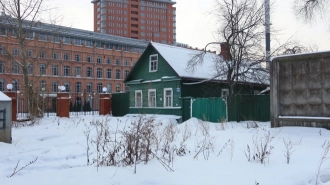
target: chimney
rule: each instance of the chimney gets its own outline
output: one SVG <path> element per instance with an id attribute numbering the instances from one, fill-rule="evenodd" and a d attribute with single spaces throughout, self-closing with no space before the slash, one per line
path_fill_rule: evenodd
<path id="1" fill-rule="evenodd" d="M 232 60 L 232 55 L 231 57 L 230 51 L 229 44 L 225 42 L 221 42 L 223 43 L 220 43 L 221 49 L 220 54 L 221 58 L 222 56 L 224 60 L 228 61 Z"/>

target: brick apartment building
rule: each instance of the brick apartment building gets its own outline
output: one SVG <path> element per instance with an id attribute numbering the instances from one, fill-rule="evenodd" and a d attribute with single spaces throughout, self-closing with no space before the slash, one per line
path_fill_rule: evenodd
<path id="1" fill-rule="evenodd" d="M 67 92 L 81 93 L 85 92 L 89 94 L 93 92 L 100 93 L 103 87 L 107 87 L 108 92 L 116 92 L 125 91 L 125 87 L 123 81 L 139 57 L 146 47 L 148 43 L 145 41 L 98 33 L 77 29 L 47 24 L 40 24 L 32 29 L 26 36 L 29 41 L 27 46 L 27 58 L 38 60 L 28 67 L 28 72 L 35 83 L 34 87 L 39 88 L 43 87 L 45 92 L 50 94 L 58 92 L 58 86 L 65 86 Z M 5 50 L 12 53 L 13 56 L 18 58 L 22 57 L 22 52 L 16 38 L 11 35 L 12 31 L 0 15 L 0 91 L 5 91 L 7 83 L 13 85 L 13 91 L 23 89 L 23 77 L 22 70 L 18 64 L 6 54 Z"/>
<path id="2" fill-rule="evenodd" d="M 96 32 L 103 33 L 144 40 L 167 44 L 175 44 L 176 40 L 176 8 L 172 6 L 177 3 L 172 0 L 92 0 L 94 7 L 94 31 Z"/>

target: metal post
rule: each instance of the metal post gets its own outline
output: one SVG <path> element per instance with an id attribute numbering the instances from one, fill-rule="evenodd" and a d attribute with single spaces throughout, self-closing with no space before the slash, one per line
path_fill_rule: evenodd
<path id="1" fill-rule="evenodd" d="M 270 64 L 270 24 L 271 26 L 270 19 L 270 3 L 269 1 L 271 0 L 265 0 L 265 23 L 266 39 L 266 65 L 269 70 Z"/>

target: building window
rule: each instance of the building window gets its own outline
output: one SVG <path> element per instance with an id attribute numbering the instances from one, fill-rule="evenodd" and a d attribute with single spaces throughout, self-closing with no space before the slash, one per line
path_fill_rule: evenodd
<path id="1" fill-rule="evenodd" d="M 172 88 L 165 88 L 164 91 L 164 107 L 172 107 L 173 103 L 173 93 Z"/>
<path id="2" fill-rule="evenodd" d="M 64 76 L 70 76 L 70 66 L 64 66 Z"/>
<path id="3" fill-rule="evenodd" d="M 4 91 L 5 89 L 5 83 L 4 79 L 0 79 L 0 91 Z"/>
<path id="4" fill-rule="evenodd" d="M 142 103 L 143 99 L 142 101 L 142 90 L 136 90 L 135 93 L 135 107 L 142 107 L 143 104 Z"/>
<path id="5" fill-rule="evenodd" d="M 58 76 L 58 65 L 52 65 L 52 75 L 54 76 Z"/>
<path id="6" fill-rule="evenodd" d="M 117 83 L 119 84 L 116 84 L 116 92 L 121 92 L 121 84 Z"/>
<path id="7" fill-rule="evenodd" d="M 19 81 L 14 79 L 13 81 L 12 79 L 12 84 L 13 86 L 12 91 L 18 91 L 19 89 Z"/>
<path id="8" fill-rule="evenodd" d="M 129 70 L 125 70 L 125 78 L 128 76 L 129 72 Z"/>
<path id="9" fill-rule="evenodd" d="M 87 62 L 92 62 L 92 56 L 87 56 L 87 60 L 86 58 Z"/>
<path id="10" fill-rule="evenodd" d="M 113 84 L 109 83 L 107 85 L 107 93 L 112 93 L 112 85 Z"/>
<path id="11" fill-rule="evenodd" d="M 76 54 L 75 57 L 75 61 L 80 61 L 81 59 L 80 55 L 78 54 Z"/>
<path id="12" fill-rule="evenodd" d="M 221 89 L 221 97 L 225 99 L 226 99 L 229 94 L 229 89 Z"/>
<path id="13" fill-rule="evenodd" d="M 75 91 L 76 93 L 80 93 L 81 91 L 81 82 L 76 82 L 75 85 Z"/>
<path id="14" fill-rule="evenodd" d="M 149 68 L 149 72 L 155 72 L 157 71 L 158 63 L 158 54 L 154 54 L 156 55 L 150 55 Z"/>
<path id="15" fill-rule="evenodd" d="M 93 92 L 92 91 L 92 83 L 90 82 L 88 82 L 86 87 L 86 91 L 89 93 Z"/>
<path id="16" fill-rule="evenodd" d="M 71 54 L 65 53 L 64 54 L 64 60 L 71 60 L 70 55 Z"/>
<path id="17" fill-rule="evenodd" d="M 40 91 L 45 91 L 46 89 L 46 81 L 43 80 L 39 82 L 39 87 Z M 43 88 L 45 89 L 42 89 Z"/>
<path id="18" fill-rule="evenodd" d="M 98 83 L 97 86 L 97 91 L 98 93 L 102 93 L 102 87 L 103 89 L 102 83 Z"/>
<path id="19" fill-rule="evenodd" d="M 128 66 L 129 64 L 129 60 L 125 60 L 125 66 Z"/>
<path id="20" fill-rule="evenodd" d="M 20 54 L 20 53 L 19 49 L 15 48 L 12 49 L 12 54 L 15 56 L 19 56 Z"/>
<path id="21" fill-rule="evenodd" d="M 70 82 L 64 82 L 65 90 L 65 92 L 70 92 Z"/>
<path id="22" fill-rule="evenodd" d="M 46 64 L 40 64 L 40 75 L 46 75 Z"/>
<path id="23" fill-rule="evenodd" d="M 54 59 L 58 59 L 58 54 L 56 53 L 52 53 L 52 58 Z"/>
<path id="24" fill-rule="evenodd" d="M 116 59 L 116 65 L 120 65 L 120 59 Z"/>
<path id="25" fill-rule="evenodd" d="M 120 70 L 117 69 L 116 72 L 116 79 L 120 79 Z"/>
<path id="26" fill-rule="evenodd" d="M 97 68 L 97 78 L 102 78 L 102 68 Z"/>
<path id="27" fill-rule="evenodd" d="M 58 90 L 58 83 L 59 82 L 55 81 L 53 82 L 52 83 L 52 92 L 57 92 Z"/>
<path id="28" fill-rule="evenodd" d="M 31 64 L 29 64 L 27 68 L 28 75 L 29 74 L 33 74 L 33 65 Z"/>
<path id="29" fill-rule="evenodd" d="M 33 51 L 32 50 L 28 50 L 27 52 L 27 56 L 30 57 L 34 56 L 33 55 Z"/>
<path id="30" fill-rule="evenodd" d="M 40 51 L 39 57 L 42 58 L 46 58 L 46 54 L 43 50 L 41 53 Z"/>
<path id="31" fill-rule="evenodd" d="M 4 61 L 0 60 L 0 73 L 4 73 L 5 71 L 5 66 Z"/>
<path id="32" fill-rule="evenodd" d="M 101 57 L 97 57 L 97 63 L 102 63 L 102 58 Z"/>
<path id="33" fill-rule="evenodd" d="M 17 62 L 13 61 L 12 64 L 12 73 L 17 74 L 20 72 L 19 64 Z"/>
<path id="34" fill-rule="evenodd" d="M 87 67 L 86 70 L 86 77 L 92 77 L 92 68 L 91 67 Z"/>
<path id="35" fill-rule="evenodd" d="M 111 69 L 107 69 L 107 78 L 111 79 L 112 77 L 111 71 L 112 73 Z"/>
<path id="36" fill-rule="evenodd" d="M 111 59 L 109 57 L 107 60 L 107 64 L 111 64 Z"/>
<path id="37" fill-rule="evenodd" d="M 148 92 L 148 106 L 151 107 L 156 107 L 156 89 L 149 89 Z"/>
<path id="38" fill-rule="evenodd" d="M 76 77 L 81 77 L 81 67 L 77 67 L 79 66 L 75 67 L 75 73 Z"/>

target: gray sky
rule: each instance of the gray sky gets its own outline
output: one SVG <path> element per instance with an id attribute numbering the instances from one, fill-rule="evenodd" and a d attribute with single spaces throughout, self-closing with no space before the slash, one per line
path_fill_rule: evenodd
<path id="1" fill-rule="evenodd" d="M 312 23 L 304 24 L 301 20 L 297 20 L 292 9 L 293 0 L 270 0 L 273 5 L 271 8 L 272 13 L 271 18 L 272 26 L 279 30 L 277 37 L 282 42 L 292 37 L 307 46 L 312 45 L 316 45 L 320 51 L 325 50 L 330 50 L 329 44 L 330 38 L 330 31 L 329 27 L 330 19 L 318 19 Z M 215 41 L 216 36 L 215 34 L 216 28 L 214 18 L 209 13 L 213 6 L 215 5 L 214 0 L 176 0 L 177 16 L 177 42 L 185 43 L 195 47 L 202 48 L 209 42 Z M 87 30 L 93 31 L 93 5 L 90 0 L 55 0 L 54 5 L 59 8 L 56 14 L 63 17 L 61 25 Z M 276 44 L 276 40 L 272 37 L 271 45 Z"/>

